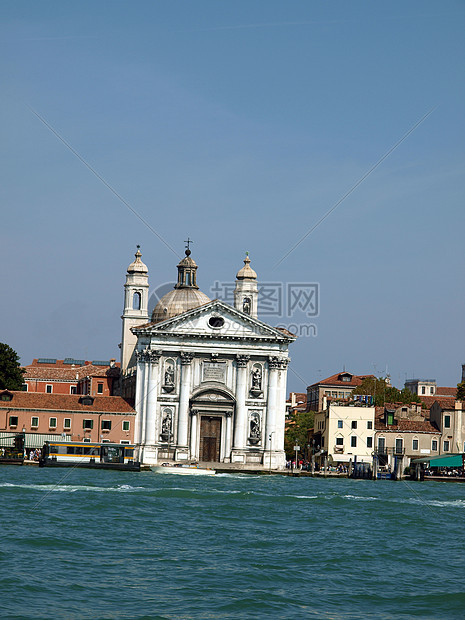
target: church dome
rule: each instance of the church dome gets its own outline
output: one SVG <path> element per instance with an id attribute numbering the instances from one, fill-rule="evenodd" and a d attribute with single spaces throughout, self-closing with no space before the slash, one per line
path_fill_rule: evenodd
<path id="1" fill-rule="evenodd" d="M 181 314 L 187 311 L 205 304 L 211 301 L 209 297 L 198 289 L 192 288 L 176 288 L 164 295 L 155 307 L 152 314 L 152 322 L 157 323 Z"/>
<path id="2" fill-rule="evenodd" d="M 244 266 L 238 272 L 236 276 L 237 280 L 256 280 L 257 276 L 256 272 L 250 267 L 250 261 L 249 257 L 247 252 L 244 261 Z"/>
<path id="3" fill-rule="evenodd" d="M 140 260 L 142 255 L 140 251 L 140 247 L 141 246 L 137 245 L 137 251 L 135 254 L 135 260 L 129 266 L 127 270 L 128 273 L 135 273 L 148 274 L 148 269 L 146 265 Z"/>
<path id="4" fill-rule="evenodd" d="M 152 314 L 152 322 L 157 323 L 181 314 L 187 311 L 205 304 L 211 301 L 209 297 L 199 290 L 196 281 L 197 264 L 190 256 L 191 252 L 189 246 L 185 251 L 186 256 L 181 260 L 177 266 L 178 272 L 178 281 L 173 290 L 164 295 L 155 307 Z"/>

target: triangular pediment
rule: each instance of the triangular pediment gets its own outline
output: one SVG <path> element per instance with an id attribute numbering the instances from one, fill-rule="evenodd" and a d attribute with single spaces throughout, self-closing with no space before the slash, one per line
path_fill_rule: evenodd
<path id="1" fill-rule="evenodd" d="M 288 332 L 284 333 L 278 329 L 239 311 L 220 300 L 215 300 L 162 322 L 153 324 L 148 324 L 132 329 L 133 333 L 140 335 L 161 334 L 180 335 L 188 335 L 214 339 L 269 340 L 287 343 L 293 342 L 296 338 Z"/>

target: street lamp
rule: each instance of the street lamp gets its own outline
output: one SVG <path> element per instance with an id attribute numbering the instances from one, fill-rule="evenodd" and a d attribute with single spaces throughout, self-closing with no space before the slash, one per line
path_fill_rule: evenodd
<path id="1" fill-rule="evenodd" d="M 272 431 L 269 435 L 269 444 L 270 448 L 269 463 L 269 472 L 271 475 L 271 466 L 272 448 L 272 436 L 274 433 L 274 431 Z"/>

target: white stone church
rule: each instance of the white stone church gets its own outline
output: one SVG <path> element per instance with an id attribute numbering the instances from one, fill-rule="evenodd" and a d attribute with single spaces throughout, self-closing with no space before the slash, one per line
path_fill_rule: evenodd
<path id="1" fill-rule="evenodd" d="M 146 464 L 155 464 L 169 461 L 227 463 L 239 469 L 281 469 L 285 466 L 284 437 L 286 389 L 289 344 L 295 340 L 295 336 L 285 330 L 270 326 L 257 319 L 258 290 L 256 273 L 250 266 L 250 259 L 246 256 L 242 269 L 237 273 L 233 307 L 219 300 L 210 300 L 197 286 L 197 266 L 188 247 L 178 266 L 178 278 L 174 289 L 161 298 L 149 320 L 148 309 L 148 271 L 138 247 L 134 262 L 129 265 L 126 276 L 121 357 L 123 380 L 128 385 L 135 381 L 135 407 L 137 412 L 134 435 L 140 461 Z"/>

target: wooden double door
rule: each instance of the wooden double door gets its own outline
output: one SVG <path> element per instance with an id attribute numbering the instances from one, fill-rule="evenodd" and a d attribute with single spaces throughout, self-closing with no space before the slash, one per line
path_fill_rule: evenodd
<path id="1" fill-rule="evenodd" d="M 201 416 L 200 425 L 200 444 L 199 457 L 201 461 L 212 462 L 220 462 L 221 433 L 221 422 L 222 418 L 218 416 Z"/>

